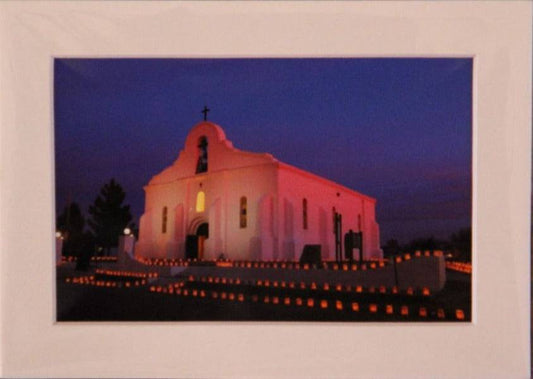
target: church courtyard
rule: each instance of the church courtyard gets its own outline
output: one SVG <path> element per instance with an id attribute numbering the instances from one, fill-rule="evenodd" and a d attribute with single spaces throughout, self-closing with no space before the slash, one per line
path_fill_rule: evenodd
<path id="1" fill-rule="evenodd" d="M 332 278 L 344 275 L 343 265 L 332 262 L 323 263 L 320 267 L 278 262 L 226 262 L 217 266 L 210 262 L 183 262 L 188 266 L 179 273 L 171 276 L 170 262 L 158 262 L 136 271 L 126 271 L 118 269 L 116 261 L 94 261 L 87 272 L 75 271 L 75 262 L 62 263 L 57 272 L 57 321 L 309 321 L 454 322 L 471 320 L 471 275 L 463 265 L 447 263 L 446 282 L 442 290 L 434 292 L 426 287 L 379 285 L 342 284 L 334 280 L 324 281 L 324 274 L 330 274 Z M 272 279 L 254 279 L 245 273 L 254 271 L 254 263 L 259 271 L 259 265 L 271 266 L 263 269 L 276 273 Z M 358 267 L 359 271 L 386 270 L 390 262 L 365 262 Z"/>

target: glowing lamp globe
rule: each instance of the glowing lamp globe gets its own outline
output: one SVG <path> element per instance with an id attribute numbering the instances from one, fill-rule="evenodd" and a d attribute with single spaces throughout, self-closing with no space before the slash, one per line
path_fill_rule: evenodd
<path id="1" fill-rule="evenodd" d="M 61 238 L 61 236 L 62 236 L 60 231 L 57 231 L 55 234 L 56 238 Z"/>
<path id="2" fill-rule="evenodd" d="M 131 233 L 131 232 L 130 228 L 125 228 L 123 232 L 124 232 L 124 235 L 130 235 Z"/>

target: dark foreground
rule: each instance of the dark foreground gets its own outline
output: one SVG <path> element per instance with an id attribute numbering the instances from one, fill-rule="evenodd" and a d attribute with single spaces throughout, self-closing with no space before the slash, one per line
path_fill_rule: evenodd
<path id="1" fill-rule="evenodd" d="M 409 295 L 404 293 L 395 294 L 364 291 L 360 293 L 353 292 L 338 292 L 333 289 L 312 289 L 260 287 L 244 283 L 234 284 L 191 281 L 186 278 L 176 279 L 162 279 L 137 287 L 103 287 L 66 283 L 64 277 L 57 279 L 57 321 L 64 321 L 389 321 L 393 322 L 404 321 L 431 322 L 471 321 L 471 275 L 448 271 L 446 286 L 441 292 L 427 296 L 420 294 Z"/>

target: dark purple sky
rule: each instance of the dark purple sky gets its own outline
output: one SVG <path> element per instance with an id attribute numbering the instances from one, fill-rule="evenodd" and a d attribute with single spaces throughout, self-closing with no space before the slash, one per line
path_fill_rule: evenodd
<path id="1" fill-rule="evenodd" d="M 377 198 L 377 220 L 380 225 L 382 245 L 392 237 L 404 243 L 414 238 L 429 237 L 446 238 L 457 229 L 471 225 L 472 83 L 472 59 L 375 59 L 56 59 L 54 65 L 56 209 L 60 213 L 70 198 L 79 203 L 85 214 L 103 184 L 114 178 L 124 187 L 136 224 L 144 206 L 143 187 L 151 177 L 176 160 L 190 128 L 202 119 L 201 111 L 205 103 L 210 108 L 209 119 L 222 127 L 236 148 L 252 151 L 272 153 L 276 158 Z"/>

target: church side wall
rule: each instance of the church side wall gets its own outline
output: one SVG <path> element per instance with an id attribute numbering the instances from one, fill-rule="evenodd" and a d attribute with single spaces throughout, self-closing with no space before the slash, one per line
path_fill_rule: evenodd
<path id="1" fill-rule="evenodd" d="M 280 224 L 278 230 L 283 248 L 279 259 L 299 259 L 306 244 L 321 244 L 322 260 L 334 260 L 335 256 L 334 212 L 340 213 L 342 217 L 342 227 L 343 235 L 351 229 L 355 232 L 363 230 L 363 249 L 365 258 L 378 258 L 381 254 L 379 242 L 379 227 L 375 219 L 375 200 L 368 197 L 347 190 L 330 182 L 286 168 L 280 166 L 279 173 L 279 204 Z M 305 226 L 304 218 L 308 218 Z"/>

